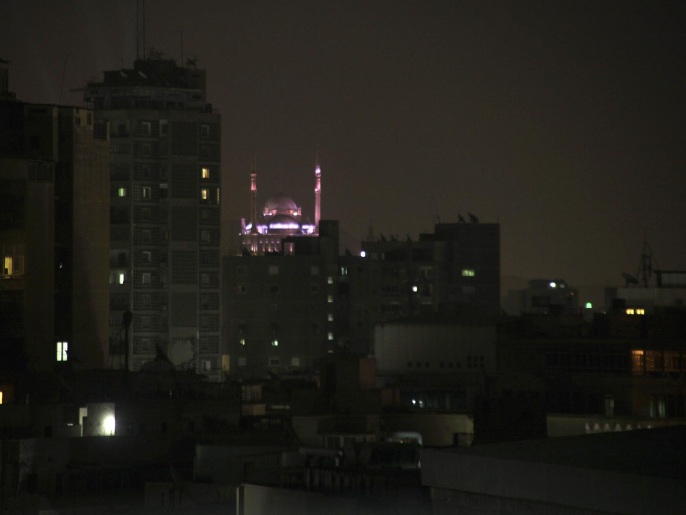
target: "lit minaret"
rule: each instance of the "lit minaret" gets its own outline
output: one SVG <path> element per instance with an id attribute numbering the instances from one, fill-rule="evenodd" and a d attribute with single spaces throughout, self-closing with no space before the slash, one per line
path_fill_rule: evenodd
<path id="1" fill-rule="evenodd" d="M 316 181 L 315 190 L 315 229 L 315 233 L 319 233 L 319 225 L 321 213 L 321 170 L 318 162 L 317 161 L 315 172 Z"/>
<path id="2" fill-rule="evenodd" d="M 250 175 L 251 181 L 251 234 L 258 234 L 257 225 L 257 192 L 256 179 L 257 175 L 256 173 L 254 163 L 253 168 Z"/>

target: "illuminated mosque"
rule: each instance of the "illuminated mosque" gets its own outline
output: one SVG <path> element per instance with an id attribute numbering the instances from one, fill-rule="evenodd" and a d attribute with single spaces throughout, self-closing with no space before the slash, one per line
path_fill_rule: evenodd
<path id="1" fill-rule="evenodd" d="M 282 239 L 293 236 L 317 236 L 319 232 L 319 226 L 321 211 L 321 170 L 318 163 L 315 168 L 315 203 L 314 224 L 306 223 L 301 209 L 292 198 L 282 193 L 275 194 L 267 200 L 260 216 L 258 218 L 257 199 L 257 173 L 253 170 L 250 175 L 251 181 L 251 218 L 249 224 L 244 217 L 241 221 L 241 227 L 242 245 L 244 250 L 254 255 L 259 255 L 282 252 Z"/>

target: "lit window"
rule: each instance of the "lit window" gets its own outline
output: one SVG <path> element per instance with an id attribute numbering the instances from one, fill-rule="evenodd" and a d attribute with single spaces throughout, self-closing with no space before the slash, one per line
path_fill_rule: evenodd
<path id="1" fill-rule="evenodd" d="M 645 314 L 645 310 L 642 308 L 637 308 L 636 310 L 636 314 L 639 315 L 643 315 Z"/>
<path id="2" fill-rule="evenodd" d="M 239 343 L 241 346 L 245 346 L 246 344 L 246 340 L 245 338 L 241 338 L 239 341 Z"/>
<path id="3" fill-rule="evenodd" d="M 334 320 L 334 316 L 333 313 L 329 313 L 328 316 L 328 321 L 331 322 Z"/>
<path id="4" fill-rule="evenodd" d="M 3 404 L 3 393 L 4 392 L 0 391 L 0 405 Z"/>
<path id="5" fill-rule="evenodd" d="M 5 256 L 4 258 L 3 271 L 3 275 L 8 275 L 8 276 L 13 274 L 13 257 L 9 256 Z"/>
<path id="6" fill-rule="evenodd" d="M 556 288 L 557 286 L 556 282 L 552 281 L 549 284 L 550 288 Z"/>
<path id="7" fill-rule="evenodd" d="M 585 304 L 585 308 L 588 309 L 592 309 L 593 306 L 591 302 L 586 302 Z"/>
<path id="8" fill-rule="evenodd" d="M 418 287 L 415 285 L 413 285 L 412 288 L 412 292 L 416 293 L 418 291 Z"/>
<path id="9" fill-rule="evenodd" d="M 150 199 L 151 197 L 151 187 L 147 186 L 143 186 L 145 187 L 142 187 L 142 198 L 146 199 Z"/>
<path id="10" fill-rule="evenodd" d="M 151 284 L 151 273 L 145 272 L 141 274 L 141 280 L 142 284 Z"/>
<path id="11" fill-rule="evenodd" d="M 68 341 L 58 341 L 56 345 L 56 360 L 62 362 L 68 360 Z"/>
<path id="12" fill-rule="evenodd" d="M 209 190 L 206 188 L 202 188 L 201 191 L 201 200 L 206 201 L 209 199 Z"/>
<path id="13" fill-rule="evenodd" d="M 328 303 L 333 303 L 334 299 L 333 301 L 333 295 L 328 295 L 327 300 Z"/>
<path id="14" fill-rule="evenodd" d="M 332 276 L 328 276 L 327 279 L 327 283 L 330 285 L 334 283 L 333 277 Z"/>
<path id="15" fill-rule="evenodd" d="M 360 253 L 360 257 L 364 258 L 365 256 L 366 258 L 366 253 L 365 251 L 361 251 Z"/>
<path id="16" fill-rule="evenodd" d="M 204 167 L 202 168 L 201 169 L 201 178 L 204 179 L 209 179 L 210 177 L 210 172 L 209 168 L 205 167 Z"/>
<path id="17" fill-rule="evenodd" d="M 348 268 L 345 266 L 341 266 L 340 269 L 340 274 L 341 276 L 345 276 L 348 275 Z"/>
<path id="18" fill-rule="evenodd" d="M 125 283 L 126 276 L 125 272 L 120 272 L 118 278 L 118 282 L 121 286 L 122 285 Z"/>
<path id="19" fill-rule="evenodd" d="M 331 341 L 334 339 L 334 333 L 332 332 L 328 332 L 328 340 Z"/>
<path id="20" fill-rule="evenodd" d="M 465 277 L 474 277 L 475 275 L 475 270 L 473 269 L 462 269 L 462 276 Z"/>
<path id="21" fill-rule="evenodd" d="M 126 189 L 125 187 L 122 187 L 118 188 L 118 197 L 126 197 Z"/>
<path id="22" fill-rule="evenodd" d="M 625 311 L 626 314 L 629 315 L 633 315 L 635 314 L 635 310 L 632 308 L 627 308 Z"/>
<path id="23" fill-rule="evenodd" d="M 217 188 L 216 191 L 216 203 L 219 204 L 220 202 L 220 188 Z"/>
<path id="24" fill-rule="evenodd" d="M 278 339 L 274 339 L 271 341 L 271 345 L 274 347 L 278 347 L 279 346 L 279 342 Z"/>

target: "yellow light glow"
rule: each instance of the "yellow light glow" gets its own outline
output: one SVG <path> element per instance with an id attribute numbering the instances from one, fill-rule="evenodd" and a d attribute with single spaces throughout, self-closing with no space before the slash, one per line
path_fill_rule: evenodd
<path id="1" fill-rule="evenodd" d="M 103 427 L 105 435 L 114 435 L 115 433 L 115 417 L 112 415 L 107 415 L 103 420 Z"/>

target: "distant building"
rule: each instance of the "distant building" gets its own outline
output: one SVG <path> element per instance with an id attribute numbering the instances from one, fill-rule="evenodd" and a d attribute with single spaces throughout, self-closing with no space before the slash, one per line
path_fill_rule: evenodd
<path id="1" fill-rule="evenodd" d="M 110 284 L 111 367 L 138 370 L 160 352 L 169 357 L 176 367 L 193 369 L 216 381 L 222 379 L 222 354 L 220 344 L 220 164 L 221 117 L 206 100 L 206 71 L 191 65 L 180 67 L 172 60 L 149 58 L 135 61 L 133 68 L 104 72 L 104 81 L 88 83 L 84 96 L 86 103 L 95 110 L 96 119 L 108 122 L 111 129 L 110 145 L 111 229 L 109 262 Z"/>
<path id="2" fill-rule="evenodd" d="M 267 374 L 302 374 L 311 373 L 318 368 L 319 360 L 322 356 L 339 348 L 339 324 L 337 312 L 338 286 L 338 222 L 322 220 L 319 224 L 317 234 L 287 236 L 280 233 L 276 243 L 283 251 L 253 255 L 249 252 L 225 258 L 224 263 L 227 325 L 226 331 L 230 362 L 230 374 L 238 376 L 263 376 Z"/>
<path id="3" fill-rule="evenodd" d="M 379 323 L 429 315 L 437 315 L 454 322 L 459 320 L 471 323 L 494 322 L 500 315 L 500 231 L 499 224 L 473 222 L 469 223 L 437 223 L 433 233 L 421 234 L 418 241 L 380 235 L 362 242 L 362 258 L 346 256 L 343 260 L 347 277 L 341 279 L 348 284 L 346 298 L 346 315 L 349 319 L 349 345 L 356 352 L 368 353 L 372 350 L 374 327 Z"/>
<path id="4" fill-rule="evenodd" d="M 528 288 L 521 290 L 510 290 L 503 300 L 503 309 L 507 315 L 516 316 L 527 314 L 539 314 L 572 315 L 579 313 L 579 304 L 578 291 L 570 286 L 562 279 L 535 279 L 529 281 Z"/>
<path id="5" fill-rule="evenodd" d="M 321 212 L 321 170 L 318 163 L 315 170 L 315 204 L 314 223 L 308 223 L 302 213 L 302 208 L 290 197 L 283 193 L 278 193 L 267 200 L 261 213 L 258 215 L 257 204 L 257 173 L 253 170 L 251 174 L 251 214 L 249 223 L 244 217 L 241 222 L 241 236 L 243 249 L 253 254 L 260 255 L 277 252 L 288 251 L 281 246 L 284 238 L 291 236 L 314 236 L 318 235 Z"/>
<path id="6" fill-rule="evenodd" d="M 7 90 L 6 74 L 0 73 L 0 252 L 0 368 L 13 371 L 26 370 L 47 371 L 57 367 L 91 368 L 100 369 L 106 367 L 108 325 L 107 262 L 109 235 L 108 135 L 107 125 L 96 120 L 91 110 L 60 106 L 18 102 Z"/>
<path id="7" fill-rule="evenodd" d="M 686 311 L 686 271 L 659 271 L 655 272 L 655 283 L 643 285 L 629 282 L 623 287 L 611 288 L 606 288 L 605 292 L 606 298 L 606 305 L 609 310 L 623 310 L 628 314 L 634 314 L 638 315 L 651 313 L 661 310 L 671 310 Z"/>

